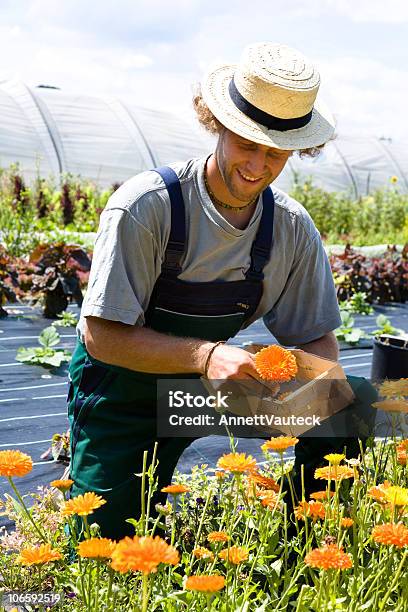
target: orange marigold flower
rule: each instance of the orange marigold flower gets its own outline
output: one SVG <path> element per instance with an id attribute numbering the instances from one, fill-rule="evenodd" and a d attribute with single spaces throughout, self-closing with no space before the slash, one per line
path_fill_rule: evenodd
<path id="1" fill-rule="evenodd" d="M 321 502 L 317 501 L 312 501 L 308 502 L 304 501 L 301 501 L 294 511 L 295 515 L 298 520 L 305 520 L 305 516 L 312 518 L 313 521 L 315 521 L 319 518 L 320 519 L 324 519 L 326 514 L 325 507 Z"/>
<path id="2" fill-rule="evenodd" d="M 385 496 L 385 490 L 392 486 L 390 482 L 386 480 L 387 481 L 385 481 L 379 485 L 370 488 L 367 492 L 369 496 L 377 501 L 382 503 L 387 501 L 387 498 Z"/>
<path id="3" fill-rule="evenodd" d="M 51 486 L 58 489 L 63 492 L 69 490 L 74 483 L 74 481 L 70 479 L 63 479 L 59 480 L 54 480 L 50 482 Z"/>
<path id="4" fill-rule="evenodd" d="M 295 437 L 277 436 L 279 437 L 272 438 L 264 443 L 261 447 L 263 451 L 272 450 L 281 453 L 287 450 L 289 447 L 294 446 L 298 443 L 299 439 Z"/>
<path id="5" fill-rule="evenodd" d="M 314 500 L 319 500 L 317 501 L 324 500 L 328 500 L 330 496 L 330 498 L 334 497 L 335 493 L 332 491 L 328 492 L 328 490 L 323 490 L 325 491 L 318 491 L 311 493 L 309 497 Z"/>
<path id="6" fill-rule="evenodd" d="M 340 523 L 341 527 L 347 528 L 351 527 L 354 523 L 353 519 L 352 519 L 348 517 L 345 517 L 341 519 Z"/>
<path id="7" fill-rule="evenodd" d="M 197 591 L 210 593 L 219 591 L 224 587 L 225 583 L 225 577 L 218 575 L 192 575 L 187 578 L 185 582 L 185 590 L 193 590 Z"/>
<path id="8" fill-rule="evenodd" d="M 117 543 L 107 538 L 91 538 L 80 542 L 78 546 L 78 551 L 80 556 L 86 558 L 111 558 Z"/>
<path id="9" fill-rule="evenodd" d="M 130 570 L 139 571 L 146 575 L 157 572 L 158 565 L 161 563 L 176 565 L 179 561 L 179 553 L 173 546 L 169 545 L 159 536 L 152 537 L 150 536 L 135 536 L 131 538 L 127 536 L 118 542 L 112 554 L 112 561 L 111 565 L 114 570 L 124 573 Z"/>
<path id="10" fill-rule="evenodd" d="M 83 495 L 79 495 L 76 497 L 66 501 L 62 509 L 62 516 L 69 516 L 76 514 L 81 516 L 85 516 L 91 514 L 95 510 L 107 502 L 102 497 L 98 495 L 93 492 L 87 492 Z"/>
<path id="11" fill-rule="evenodd" d="M 227 476 L 226 472 L 225 471 L 217 470 L 215 472 L 215 477 L 221 480 L 221 479 L 225 479 Z"/>
<path id="12" fill-rule="evenodd" d="M 42 564 L 61 559 L 62 555 L 57 551 L 51 548 L 50 544 L 49 543 L 45 544 L 41 544 L 40 546 L 23 548 L 20 553 L 16 560 L 17 563 L 27 566 L 32 565 L 37 565 Z"/>
<path id="13" fill-rule="evenodd" d="M 290 380 L 297 374 L 297 365 L 295 356 L 291 352 L 291 351 L 278 345 L 271 345 L 261 350 L 255 354 L 254 358 L 256 370 L 263 379 L 281 382 L 285 382 Z"/>
<path id="14" fill-rule="evenodd" d="M 204 547 L 198 547 L 193 550 L 193 555 L 197 558 L 199 559 L 203 559 L 211 561 L 215 558 L 212 552 L 208 549 Z"/>
<path id="15" fill-rule="evenodd" d="M 397 443 L 397 450 L 408 450 L 408 439 L 405 439 L 401 440 Z"/>
<path id="16" fill-rule="evenodd" d="M 401 465 L 407 465 L 407 451 L 405 450 L 399 450 L 401 451 L 397 451 L 397 463 Z"/>
<path id="17" fill-rule="evenodd" d="M 275 491 L 271 490 L 265 490 L 263 491 L 259 491 L 255 494 L 260 498 L 262 506 L 266 507 L 270 509 L 274 509 L 279 506 L 280 500 L 279 495 Z"/>
<path id="18" fill-rule="evenodd" d="M 208 541 L 213 543 L 218 542 L 227 542 L 230 538 L 230 537 L 226 532 L 222 531 L 215 531 L 210 533 L 209 533 L 207 537 Z"/>
<path id="19" fill-rule="evenodd" d="M 328 569 L 350 569 L 353 565 L 352 558 L 347 552 L 346 554 L 340 546 L 340 548 L 335 544 L 330 544 L 319 549 L 314 549 L 305 556 L 305 564 L 311 567 L 327 570 Z"/>
<path id="20" fill-rule="evenodd" d="M 249 555 L 248 550 L 242 547 L 237 546 L 233 546 L 228 549 L 224 549 L 219 553 L 219 557 L 224 560 L 236 565 L 242 562 L 247 560 Z"/>
<path id="21" fill-rule="evenodd" d="M 235 473 L 244 473 L 253 472 L 256 468 L 256 460 L 251 455 L 247 455 L 244 453 L 228 453 L 230 454 L 225 454 L 218 460 L 217 465 L 218 467 L 230 472 Z"/>
<path id="22" fill-rule="evenodd" d="M 408 505 L 408 489 L 398 486 L 391 486 L 384 490 L 384 494 L 387 501 L 388 501 L 395 506 L 404 506 Z"/>
<path id="23" fill-rule="evenodd" d="M 187 487 L 181 484 L 172 484 L 174 485 L 169 485 L 161 489 L 162 492 L 167 493 L 174 495 L 179 495 L 187 492 L 191 490 Z"/>
<path id="24" fill-rule="evenodd" d="M 17 450 L 5 450 L 0 452 L 0 476 L 9 477 L 21 477 L 27 475 L 32 469 L 32 460 L 30 456 Z"/>
<path id="25" fill-rule="evenodd" d="M 264 476 L 264 475 L 257 471 L 255 471 L 249 475 L 249 479 L 250 483 L 253 483 L 263 489 L 271 490 L 279 493 L 280 488 L 276 481 L 273 478 Z"/>
<path id="26" fill-rule="evenodd" d="M 379 395 L 383 396 L 387 398 L 407 396 L 408 394 L 408 378 L 402 378 L 398 380 L 385 380 L 379 387 Z"/>
<path id="27" fill-rule="evenodd" d="M 332 480 L 338 481 L 346 478 L 350 478 L 354 477 L 354 472 L 351 468 L 341 465 L 331 465 L 316 469 L 314 475 L 315 479 Z"/>
<path id="28" fill-rule="evenodd" d="M 401 523 L 388 523 L 375 526 L 372 532 L 373 539 L 378 543 L 388 545 L 393 545 L 399 548 L 401 548 L 408 545 L 408 528 Z"/>
<path id="29" fill-rule="evenodd" d="M 372 403 L 372 407 L 386 411 L 395 412 L 408 413 L 408 400 L 392 399 L 386 399 L 382 401 Z"/>

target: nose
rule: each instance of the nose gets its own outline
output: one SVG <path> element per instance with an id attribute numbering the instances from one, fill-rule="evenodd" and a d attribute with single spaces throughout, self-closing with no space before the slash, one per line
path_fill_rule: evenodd
<path id="1" fill-rule="evenodd" d="M 257 178 L 264 174 L 266 165 L 266 152 L 258 149 L 258 150 L 251 151 L 250 155 L 247 161 L 247 171 L 253 178 Z"/>

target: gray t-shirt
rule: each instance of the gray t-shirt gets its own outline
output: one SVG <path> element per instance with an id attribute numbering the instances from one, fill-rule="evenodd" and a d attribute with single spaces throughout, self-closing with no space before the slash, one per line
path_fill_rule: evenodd
<path id="1" fill-rule="evenodd" d="M 102 214 L 96 239 L 88 289 L 85 297 L 77 330 L 82 339 L 83 317 L 93 316 L 134 325 L 143 325 L 145 312 L 156 280 L 159 276 L 170 231 L 171 209 L 168 194 L 161 177 L 155 171 L 146 171 L 128 180 L 111 196 Z M 316 339 L 338 327 L 341 322 L 330 266 L 318 232 L 309 214 L 299 203 L 274 187 L 275 213 L 272 251 L 270 260 L 264 269 L 264 292 L 257 310 L 245 326 L 262 317 L 266 325 L 280 343 L 287 346 L 302 344 Z M 261 196 L 258 200 L 253 216 L 245 229 L 236 229 L 217 211 L 207 193 L 203 177 L 205 157 L 171 165 L 179 177 L 186 210 L 187 244 L 179 279 L 192 282 L 229 281 L 242 280 L 250 264 L 250 250 L 256 235 L 262 212 Z"/>

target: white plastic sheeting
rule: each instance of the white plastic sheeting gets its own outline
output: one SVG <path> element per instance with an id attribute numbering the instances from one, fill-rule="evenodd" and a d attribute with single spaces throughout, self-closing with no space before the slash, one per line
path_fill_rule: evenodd
<path id="1" fill-rule="evenodd" d="M 141 171 L 168 163 L 203 155 L 212 149 L 212 140 L 206 136 L 202 129 L 196 128 L 184 119 L 168 112 L 127 105 L 122 100 L 82 94 L 75 95 L 48 88 L 29 88 L 18 80 L 0 82 L 0 166 L 6 167 L 17 161 L 25 178 L 30 181 L 39 174 L 45 177 L 67 172 L 89 178 L 104 187 L 120 182 Z M 389 139 L 340 137 L 326 145 L 320 156 L 314 159 L 300 159 L 297 155 L 293 156 L 276 182 L 279 187 L 289 191 L 296 173 L 301 179 L 311 176 L 315 185 L 329 191 L 347 191 L 354 197 L 367 194 L 380 187 L 389 186 L 391 177 L 397 177 L 396 187 L 402 192 L 408 193 L 408 144 L 394 142 Z"/>

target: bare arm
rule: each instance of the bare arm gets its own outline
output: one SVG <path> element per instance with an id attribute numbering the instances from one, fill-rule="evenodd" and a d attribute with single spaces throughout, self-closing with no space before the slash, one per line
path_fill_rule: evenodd
<path id="1" fill-rule="evenodd" d="M 193 338 L 184 338 L 157 332 L 149 328 L 129 325 L 100 318 L 90 316 L 85 318 L 84 334 L 86 347 L 90 355 L 102 362 L 141 372 L 169 374 L 186 373 L 199 373 L 203 375 L 207 356 L 214 343 L 205 340 Z M 217 379 L 236 378 L 259 378 L 254 366 L 253 355 L 237 347 L 220 345 L 213 352 L 210 363 L 209 378 Z"/>
<path id="2" fill-rule="evenodd" d="M 339 357 L 339 350 L 337 340 L 333 332 L 330 332 L 316 340 L 300 346 L 296 347 L 305 351 L 330 360 L 334 361 L 338 361 Z"/>

